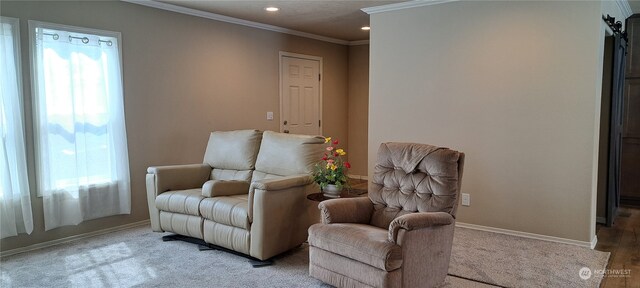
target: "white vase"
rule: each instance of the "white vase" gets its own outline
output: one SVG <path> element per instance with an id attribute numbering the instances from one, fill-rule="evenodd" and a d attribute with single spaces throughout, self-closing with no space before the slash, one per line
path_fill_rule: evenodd
<path id="1" fill-rule="evenodd" d="M 325 197 L 332 198 L 340 198 L 340 195 L 342 191 L 342 189 L 338 189 L 337 185 L 329 184 L 323 189 L 323 194 Z"/>

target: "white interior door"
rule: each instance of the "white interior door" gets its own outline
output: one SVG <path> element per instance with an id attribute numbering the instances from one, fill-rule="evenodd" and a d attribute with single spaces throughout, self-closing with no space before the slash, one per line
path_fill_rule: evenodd
<path id="1" fill-rule="evenodd" d="M 281 60 L 280 78 L 281 80 L 281 132 L 294 134 L 321 135 L 321 83 L 320 60 L 286 56 L 282 55 Z"/>

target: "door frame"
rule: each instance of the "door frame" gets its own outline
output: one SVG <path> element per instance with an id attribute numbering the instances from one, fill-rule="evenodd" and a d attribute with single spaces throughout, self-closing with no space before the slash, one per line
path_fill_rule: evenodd
<path id="1" fill-rule="evenodd" d="M 324 125 L 322 116 L 323 110 L 323 57 L 301 54 L 289 52 L 281 51 L 279 53 L 279 119 L 279 126 L 280 132 L 284 132 L 284 126 L 282 117 L 283 113 L 283 70 L 283 57 L 297 58 L 307 60 L 313 60 L 319 62 L 319 72 L 320 76 L 318 92 L 319 94 L 319 101 L 318 105 L 319 109 L 319 135 L 323 135 L 323 127 Z"/>

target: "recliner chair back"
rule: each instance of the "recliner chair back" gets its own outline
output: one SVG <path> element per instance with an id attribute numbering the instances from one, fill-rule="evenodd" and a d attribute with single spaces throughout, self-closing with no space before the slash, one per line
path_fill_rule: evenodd
<path id="1" fill-rule="evenodd" d="M 325 142 L 324 138 L 320 136 L 298 135 L 279 133 L 266 130 L 263 134 L 262 141 L 255 166 L 255 170 L 253 174 L 252 181 L 287 176 L 312 173 L 314 165 L 320 161 L 326 146 L 321 144 Z"/>
<path id="2" fill-rule="evenodd" d="M 464 158 L 464 153 L 459 152 L 446 148 L 423 144 L 403 143 L 391 143 L 382 143 L 378 151 L 378 158 L 373 177 L 369 185 L 369 197 L 374 205 L 374 210 L 370 224 L 381 228 L 388 229 L 389 225 L 396 217 L 415 212 L 446 212 L 455 217 L 460 190 Z"/>
<path id="3" fill-rule="evenodd" d="M 207 164 L 212 167 L 210 180 L 234 180 L 251 181 L 261 143 L 263 132 L 256 130 L 238 130 L 236 131 L 216 131 L 211 133 L 209 139 L 205 153 L 203 163 Z"/>

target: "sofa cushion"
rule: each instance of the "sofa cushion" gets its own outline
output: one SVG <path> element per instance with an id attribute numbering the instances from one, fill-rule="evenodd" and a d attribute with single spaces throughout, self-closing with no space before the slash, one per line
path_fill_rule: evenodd
<path id="1" fill-rule="evenodd" d="M 205 242 L 236 251 L 245 254 L 249 255 L 250 251 L 250 242 L 251 237 L 250 232 L 244 229 L 221 224 L 210 220 L 204 220 L 203 227 L 204 234 L 203 232 Z"/>
<path id="2" fill-rule="evenodd" d="M 210 180 L 234 180 L 245 181 L 250 182 L 252 179 L 253 170 L 243 170 L 221 169 L 215 168 L 211 170 Z"/>
<path id="3" fill-rule="evenodd" d="M 177 213 L 162 211 L 160 211 L 159 220 L 162 231 L 169 232 L 177 233 L 178 234 L 196 238 L 203 239 L 203 219 L 198 216 L 188 215 Z"/>
<path id="4" fill-rule="evenodd" d="M 326 251 L 322 249 L 311 246 L 309 248 L 309 275 L 326 283 L 338 287 L 352 287 L 367 288 L 380 287 L 402 287 L 402 269 L 398 269 L 388 272 L 352 259 Z"/>
<path id="5" fill-rule="evenodd" d="M 324 138 L 320 136 L 298 135 L 266 131 L 263 135 L 255 167 L 256 171 L 265 173 L 261 175 L 270 174 L 283 176 L 287 176 L 299 174 L 308 174 L 312 172 L 315 164 L 320 161 L 326 147 Z"/>
<path id="6" fill-rule="evenodd" d="M 199 205 L 203 198 L 201 189 L 190 189 L 188 190 L 181 190 L 164 192 L 157 196 L 155 201 L 156 207 L 158 210 L 196 216 L 200 216 L 199 211 Z"/>
<path id="7" fill-rule="evenodd" d="M 243 195 L 225 196 L 209 198 L 205 198 L 200 205 L 200 214 L 206 219 L 222 224 L 248 230 L 250 229 L 250 224 L 248 214 L 248 194 Z"/>
<path id="8" fill-rule="evenodd" d="M 262 136 L 262 132 L 255 130 L 239 130 L 235 131 L 216 131 L 211 133 L 209 139 L 205 153 L 204 162 L 212 167 L 220 169 L 243 170 L 250 170 L 254 169 L 258 152 L 260 145 Z M 231 179 L 222 179 L 226 181 Z"/>
<path id="9" fill-rule="evenodd" d="M 206 197 L 228 196 L 246 194 L 249 192 L 250 183 L 246 181 L 230 180 L 210 180 L 205 182 L 202 188 L 202 195 Z"/>
<path id="10" fill-rule="evenodd" d="M 403 260 L 401 247 L 388 240 L 388 231 L 377 227 L 364 224 L 342 223 L 336 223 L 332 224 L 315 224 L 309 228 L 309 243 L 310 245 L 372 266 L 387 271 L 392 271 L 401 267 Z"/>
<path id="11" fill-rule="evenodd" d="M 254 171 L 252 178 L 252 182 L 269 179 L 275 179 L 285 177 L 278 175 L 265 173 L 260 171 Z"/>

